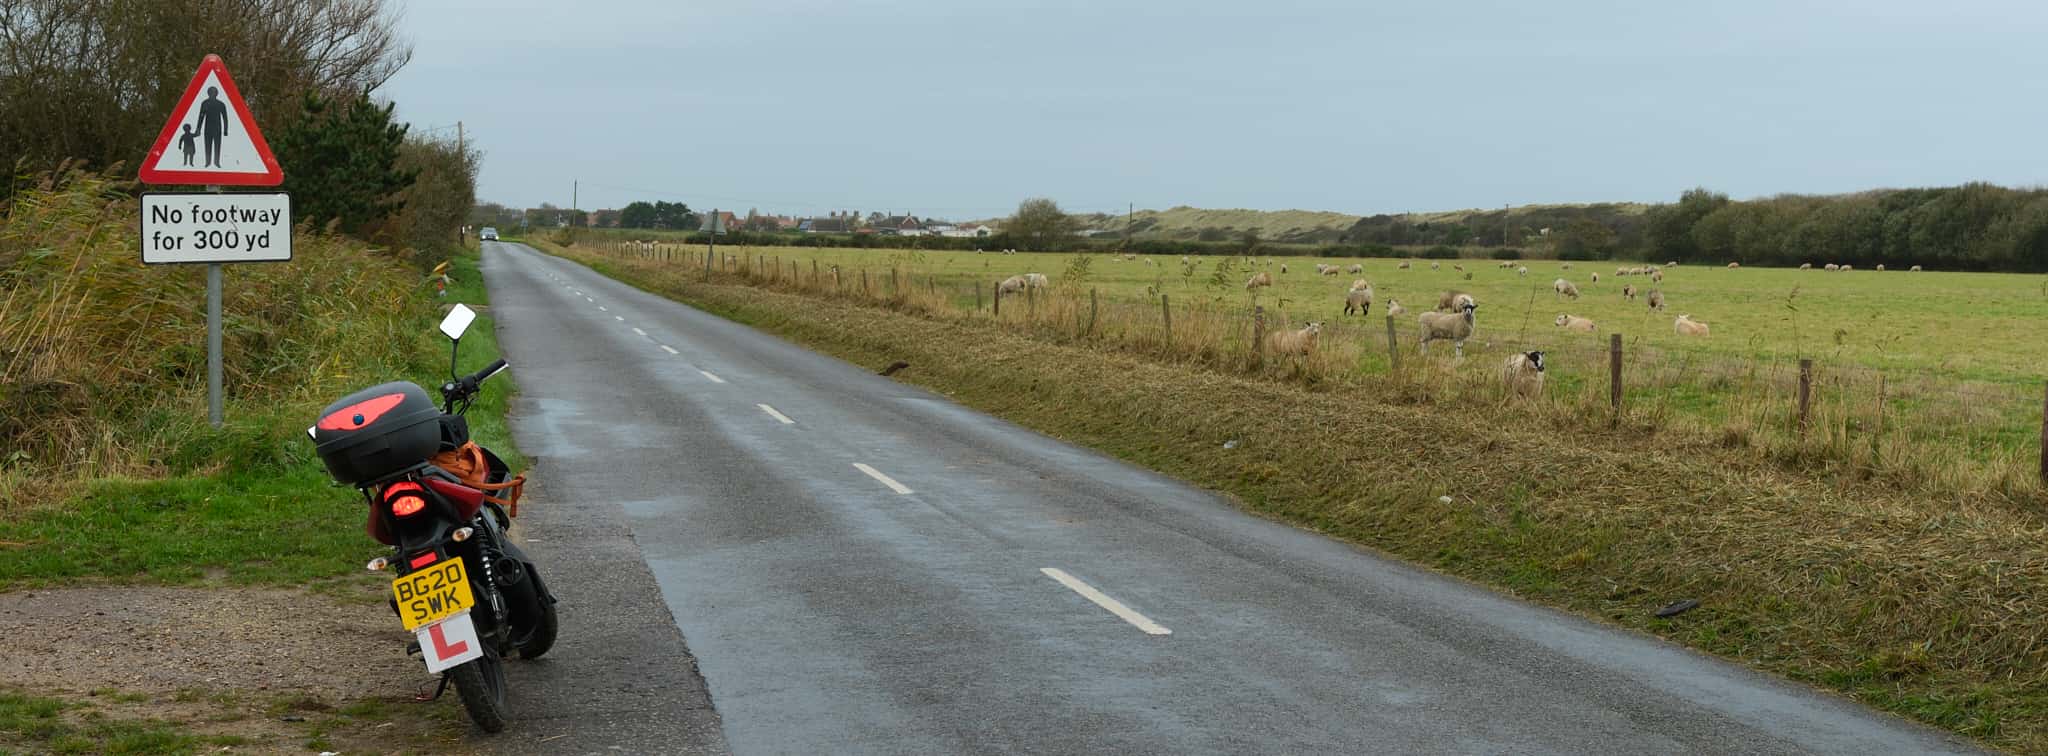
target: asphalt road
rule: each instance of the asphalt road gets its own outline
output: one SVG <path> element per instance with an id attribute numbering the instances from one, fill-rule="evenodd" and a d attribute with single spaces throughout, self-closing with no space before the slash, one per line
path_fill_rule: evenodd
<path id="1" fill-rule="evenodd" d="M 1650 639 L 1512 600 L 1311 534 L 1243 514 L 1213 494 L 961 407 L 943 398 L 636 289 L 517 244 L 485 244 L 484 268 L 504 349 L 521 383 L 513 427 L 552 508 L 531 530 L 542 562 L 564 572 L 564 645 L 601 632 L 603 664 L 570 654 L 549 662 L 550 692 L 515 689 L 515 697 L 577 696 L 643 673 L 664 680 L 665 703 L 621 719 L 691 716 L 663 734 L 565 725 L 559 745 L 600 750 L 611 736 L 626 750 L 731 750 L 738 753 L 1680 753 L 1853 753 L 1971 752 L 1969 745 L 1856 705 Z M 596 543 L 596 553 L 552 543 L 558 525 Z M 697 666 L 717 714 L 693 708 Z M 663 603 L 673 628 L 649 618 Z"/>

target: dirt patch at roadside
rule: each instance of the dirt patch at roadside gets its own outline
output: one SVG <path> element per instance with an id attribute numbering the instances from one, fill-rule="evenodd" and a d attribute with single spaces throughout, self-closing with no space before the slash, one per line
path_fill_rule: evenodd
<path id="1" fill-rule="evenodd" d="M 431 692 L 435 678 L 403 650 L 408 637 L 377 597 L 377 585 L 341 587 L 342 597 L 300 590 L 244 587 L 80 587 L 0 593 L 0 680 L 9 691 L 67 702 L 67 715 L 81 728 L 101 719 L 163 722 L 183 733 L 237 750 L 336 750 L 346 752 L 460 752 L 471 729 L 452 695 L 432 703 L 413 702 L 415 692 Z"/>

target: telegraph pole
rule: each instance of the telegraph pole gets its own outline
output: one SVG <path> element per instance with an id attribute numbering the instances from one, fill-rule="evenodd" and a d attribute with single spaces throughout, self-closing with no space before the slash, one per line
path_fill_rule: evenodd
<path id="1" fill-rule="evenodd" d="M 466 147 L 466 143 L 464 133 L 464 127 L 462 122 L 458 121 L 456 125 L 458 132 L 458 154 L 464 154 Z"/>
<path id="2" fill-rule="evenodd" d="M 1128 250 L 1133 232 L 1134 207 L 1134 203 L 1127 203 L 1127 221 L 1126 232 L 1124 240 L 1124 247 Z"/>

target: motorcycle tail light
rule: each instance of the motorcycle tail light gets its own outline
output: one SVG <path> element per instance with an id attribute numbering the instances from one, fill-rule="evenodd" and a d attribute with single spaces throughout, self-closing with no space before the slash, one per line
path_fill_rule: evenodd
<path id="1" fill-rule="evenodd" d="M 428 551 L 415 556 L 411 559 L 409 564 L 412 569 L 418 569 L 436 562 L 437 554 L 432 551 Z"/>
<path id="2" fill-rule="evenodd" d="M 384 494 L 385 501 L 395 516 L 404 517 L 416 514 L 426 506 L 425 491 L 418 483 L 406 481 L 393 484 L 385 489 Z"/>

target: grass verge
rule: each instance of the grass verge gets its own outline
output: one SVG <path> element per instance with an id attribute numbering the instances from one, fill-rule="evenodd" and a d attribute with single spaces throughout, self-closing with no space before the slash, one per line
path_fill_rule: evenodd
<path id="1" fill-rule="evenodd" d="M 602 257 L 542 242 L 538 245 L 603 273 L 859 364 L 911 363 L 899 377 L 1015 422 L 1235 496 L 1245 508 L 1614 624 L 1650 633 L 1857 698 L 1873 705 L 2015 751 L 2048 751 L 2048 652 L 2037 629 L 2048 587 L 2041 513 L 1959 497 L 1931 498 L 1867 479 L 1801 473 L 1708 436 L 1627 423 L 1611 431 L 1576 423 L 1559 430 L 1538 409 L 1477 402 L 1436 403 L 1427 385 L 1366 386 L 1282 380 L 1150 355 L 1043 338 L 994 323 L 940 317 L 908 307 L 792 294 L 664 265 Z M 1654 609 L 1683 598 L 1700 599 L 1700 608 L 1671 619 L 1655 618 Z"/>

